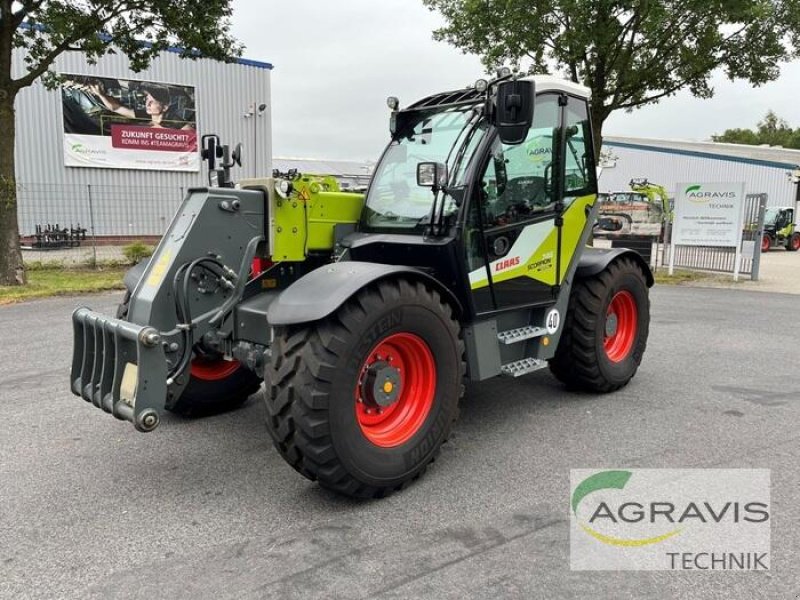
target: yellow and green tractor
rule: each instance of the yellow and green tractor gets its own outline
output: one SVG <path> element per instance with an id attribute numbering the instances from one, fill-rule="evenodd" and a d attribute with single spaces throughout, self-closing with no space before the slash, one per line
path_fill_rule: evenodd
<path id="1" fill-rule="evenodd" d="M 453 428 L 466 383 L 498 377 L 517 377 L 547 368 L 570 388 L 602 393 L 625 387 L 640 367 L 648 338 L 650 269 L 637 254 L 628 250 L 586 248 L 599 205 L 588 88 L 548 76 L 516 78 L 508 71 L 464 89 L 436 93 L 401 109 L 398 98 L 390 98 L 390 139 L 364 196 L 337 191 L 334 181 L 292 174 L 232 183 L 229 172 L 240 156 L 207 135 L 203 144 L 213 186 L 191 189 L 150 261 L 125 277 L 129 293 L 116 319 L 81 307 L 73 313 L 74 345 L 70 390 L 88 402 L 146 433 L 157 429 L 164 411 L 189 412 L 236 406 L 262 385 L 268 432 L 281 456 L 300 474 L 336 492 L 357 497 L 382 497 L 417 479 L 434 459 Z"/>
<path id="2" fill-rule="evenodd" d="M 766 209 L 764 223 L 764 231 L 762 239 L 762 252 L 767 252 L 774 248 L 783 247 L 788 251 L 794 252 L 800 250 L 800 216 L 794 207 L 770 207 Z"/>

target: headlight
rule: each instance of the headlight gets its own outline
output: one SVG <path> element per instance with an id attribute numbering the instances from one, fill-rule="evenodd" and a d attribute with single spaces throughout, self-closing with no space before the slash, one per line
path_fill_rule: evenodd
<path id="1" fill-rule="evenodd" d="M 281 179 L 275 183 L 275 189 L 279 196 L 285 199 L 289 197 L 293 187 L 291 182 L 285 179 Z"/>

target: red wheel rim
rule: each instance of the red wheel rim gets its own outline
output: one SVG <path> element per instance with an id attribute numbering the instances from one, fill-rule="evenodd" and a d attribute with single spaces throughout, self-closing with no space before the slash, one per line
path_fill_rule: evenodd
<path id="1" fill-rule="evenodd" d="M 795 250 L 800 250 L 800 235 L 796 235 L 792 237 L 791 242 L 792 248 Z"/>
<path id="2" fill-rule="evenodd" d="M 385 448 L 396 447 L 406 442 L 423 427 L 432 407 L 436 388 L 436 367 L 432 352 L 426 343 L 418 336 L 408 333 L 398 333 L 386 337 L 370 351 L 360 370 L 355 391 L 355 409 L 357 421 L 363 435 L 374 445 Z M 365 382 L 371 371 L 380 365 L 391 371 L 399 380 L 397 398 L 389 406 L 380 406 L 370 399 L 365 391 Z M 387 381 L 376 385 L 388 386 L 393 391 L 394 385 Z"/>
<path id="3" fill-rule="evenodd" d="M 239 361 L 228 361 L 221 359 L 213 360 L 197 357 L 192 360 L 191 364 L 190 373 L 192 377 L 205 381 L 219 381 L 227 378 L 237 371 L 240 367 Z"/>
<path id="4" fill-rule="evenodd" d="M 604 341 L 604 347 L 607 357 L 613 362 L 618 363 L 627 358 L 634 344 L 638 328 L 638 312 L 634 296 L 628 291 L 620 291 L 613 297 L 608 309 L 606 321 L 606 329 Z"/>
<path id="5" fill-rule="evenodd" d="M 771 246 L 771 242 L 769 236 L 763 236 L 762 239 L 762 251 L 767 251 L 769 250 Z"/>

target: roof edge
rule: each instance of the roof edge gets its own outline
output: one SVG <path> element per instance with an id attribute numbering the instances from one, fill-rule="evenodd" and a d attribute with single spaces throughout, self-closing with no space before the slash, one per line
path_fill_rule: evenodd
<path id="1" fill-rule="evenodd" d="M 273 70 L 274 67 L 272 63 L 259 61 L 242 57 L 236 57 L 227 62 L 214 59 L 202 55 L 197 51 L 196 58 L 204 58 L 225 64 L 236 64 L 244 66 L 249 66 L 266 70 Z M 18 26 L 22 29 L 30 29 L 44 33 L 46 33 L 46 29 L 43 25 L 24 22 Z M 186 53 L 186 49 L 181 47 L 171 46 L 165 49 L 166 52 L 181 54 Z M 100 39 L 107 42 L 113 42 L 113 36 L 102 32 L 97 34 Z M 144 47 L 151 48 L 154 44 L 140 39 L 140 44 Z"/>
<path id="2" fill-rule="evenodd" d="M 788 169 L 797 169 L 798 165 L 792 163 L 749 158 L 745 157 L 727 154 L 718 154 L 709 152 L 661 147 L 644 143 L 637 143 L 613 141 L 605 137 L 603 144 L 604 146 L 641 150 L 658 153 L 709 159 L 746 164 L 771 168 Z"/>

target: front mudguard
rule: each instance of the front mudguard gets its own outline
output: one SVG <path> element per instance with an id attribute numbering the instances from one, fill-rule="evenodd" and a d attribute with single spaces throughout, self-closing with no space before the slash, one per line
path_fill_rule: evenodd
<path id="1" fill-rule="evenodd" d="M 132 294 L 136 286 L 143 276 L 149 264 L 150 260 L 149 258 L 143 260 L 134 266 L 125 273 L 123 280 L 126 290 Z"/>
<path id="2" fill-rule="evenodd" d="M 456 314 L 461 314 L 462 307 L 452 292 L 430 275 L 414 267 L 352 261 L 346 261 L 320 267 L 304 276 L 289 287 L 270 305 L 267 316 L 267 320 L 271 326 L 285 326 L 321 320 L 333 313 L 350 298 L 368 285 L 387 278 L 405 277 L 422 282 L 439 292 L 453 307 Z"/>

